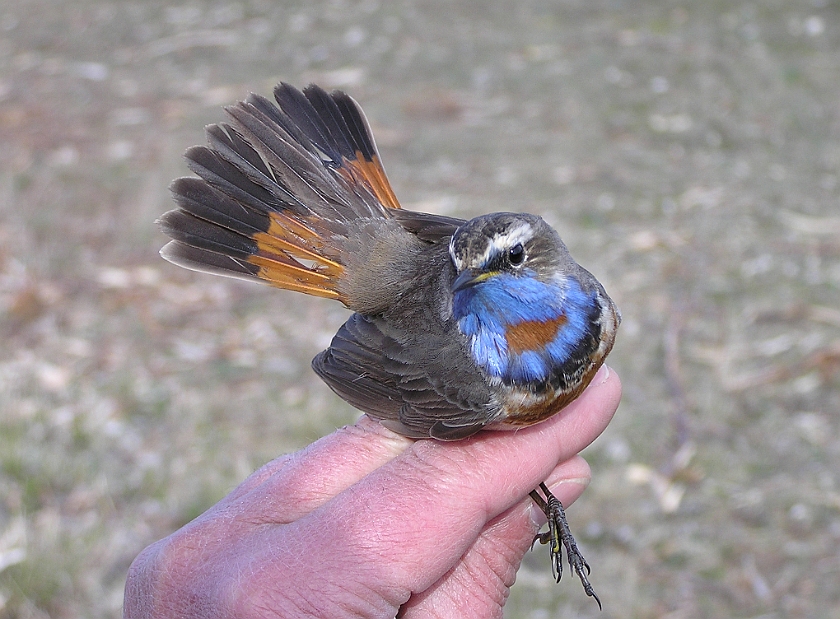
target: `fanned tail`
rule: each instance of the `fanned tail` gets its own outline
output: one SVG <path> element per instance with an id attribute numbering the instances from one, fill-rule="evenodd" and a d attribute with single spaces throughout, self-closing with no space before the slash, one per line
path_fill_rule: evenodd
<path id="1" fill-rule="evenodd" d="M 279 107 L 257 94 L 226 110 L 231 122 L 207 127 L 209 147 L 196 146 L 186 152 L 189 168 L 200 177 L 179 178 L 171 187 L 178 208 L 163 215 L 159 221 L 163 231 L 174 239 L 161 250 L 161 255 L 170 262 L 194 270 L 267 283 L 277 287 L 344 301 L 336 287 L 344 272 L 339 239 L 346 236 L 349 222 L 362 218 L 388 218 L 399 206 L 384 171 L 369 127 L 360 106 L 342 91 L 329 93 L 312 84 L 302 92 L 284 83 L 274 90 Z"/>

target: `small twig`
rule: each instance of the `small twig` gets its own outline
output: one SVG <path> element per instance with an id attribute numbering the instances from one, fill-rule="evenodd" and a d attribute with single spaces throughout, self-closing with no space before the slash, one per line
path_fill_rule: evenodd
<path id="1" fill-rule="evenodd" d="M 684 383 L 679 350 L 680 334 L 685 322 L 685 314 L 680 307 L 671 311 L 664 338 L 665 370 L 668 389 L 675 406 L 675 410 L 673 418 L 676 440 L 678 450 L 690 439 L 689 418 L 689 406 Z"/>
<path id="2" fill-rule="evenodd" d="M 793 364 L 772 366 L 756 372 L 730 378 L 725 375 L 722 378 L 725 388 L 730 392 L 739 392 L 768 384 L 789 380 L 808 373 L 816 368 L 827 374 L 831 371 L 840 371 L 840 340 L 836 340 L 829 345 L 813 352 L 803 359 Z"/>

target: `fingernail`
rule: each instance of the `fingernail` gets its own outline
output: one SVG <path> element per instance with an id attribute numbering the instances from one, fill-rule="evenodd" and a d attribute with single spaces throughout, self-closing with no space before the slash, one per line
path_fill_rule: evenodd
<path id="1" fill-rule="evenodd" d="M 546 522 L 546 515 L 532 499 L 526 509 L 528 509 L 528 515 L 532 523 L 538 528 L 542 527 Z M 557 494 L 560 486 L 570 483 L 574 484 L 578 484 L 585 489 L 590 484 L 590 478 L 566 478 L 550 483 L 550 489 L 553 494 Z"/>
<path id="2" fill-rule="evenodd" d="M 547 521 L 547 519 L 544 512 L 537 505 L 532 499 L 526 506 L 528 517 L 534 528 L 538 531 Z"/>
<path id="3" fill-rule="evenodd" d="M 592 382 L 596 385 L 600 385 L 606 383 L 610 376 L 611 371 L 608 365 L 604 364 L 598 371 Z"/>

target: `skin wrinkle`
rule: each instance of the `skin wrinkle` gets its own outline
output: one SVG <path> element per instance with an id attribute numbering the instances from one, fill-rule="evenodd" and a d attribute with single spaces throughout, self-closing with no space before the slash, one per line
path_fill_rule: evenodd
<path id="1" fill-rule="evenodd" d="M 483 606 L 494 606 L 501 608 L 508 596 L 510 585 L 505 582 L 507 574 L 499 573 L 488 561 L 488 557 L 483 553 L 483 549 L 479 546 L 474 552 L 470 560 L 461 564 L 461 591 L 467 590 L 477 600 L 475 604 Z M 476 607 L 472 603 L 467 608 Z"/>
<path id="2" fill-rule="evenodd" d="M 237 565 L 239 580 L 237 588 L 231 587 L 233 617 L 258 618 L 276 616 L 285 617 L 308 616 L 333 616 L 322 603 L 327 599 L 323 587 L 313 593 L 308 585 L 315 581 L 309 571 L 312 564 L 305 558 L 310 546 L 305 540 L 285 534 L 280 538 L 286 543 L 280 546 L 271 543 L 272 533 L 264 529 L 265 534 L 255 533 L 256 537 L 263 537 L 260 546 L 260 553 L 244 566 Z M 292 576 L 280 584 L 275 577 L 278 562 L 282 564 L 282 572 Z M 269 616 L 256 612 L 262 608 L 278 610 Z M 234 556 L 249 556 L 237 552 Z M 252 569 L 255 564 L 258 569 Z"/>
<path id="3" fill-rule="evenodd" d="M 460 578 L 465 581 L 461 586 L 472 592 L 480 591 L 484 593 L 485 597 L 493 603 L 502 606 L 509 590 L 515 580 L 515 570 L 509 559 L 509 555 L 515 555 L 510 546 L 503 544 L 501 538 L 491 541 L 492 529 L 500 525 L 496 522 L 490 525 L 488 535 L 479 537 L 471 548 L 469 559 L 458 566 L 455 571 L 461 571 Z M 497 551 L 503 547 L 508 553 L 503 557 Z"/>
<path id="4" fill-rule="evenodd" d="M 501 576 L 505 572 L 502 581 L 506 588 L 512 586 L 516 578 L 516 574 L 521 558 L 515 559 L 519 554 L 519 548 L 505 534 L 518 529 L 515 521 L 521 519 L 522 515 L 532 504 L 530 499 L 525 499 L 489 524 L 486 531 L 476 542 L 475 546 L 478 550 L 480 555 L 486 562 L 488 566 L 495 565 L 493 572 Z M 487 553 L 487 547 L 493 544 L 492 552 Z M 530 531 L 526 533 L 526 538 L 532 538 Z"/>
<path id="5" fill-rule="evenodd" d="M 373 565 L 379 565 L 378 557 L 385 556 L 391 559 L 380 563 L 387 566 L 379 582 L 393 582 L 399 591 L 391 591 L 399 596 L 399 603 L 404 603 L 412 592 L 427 586 L 428 581 L 434 582 L 441 574 L 419 574 L 416 569 L 416 561 L 410 556 L 394 550 L 400 548 L 404 538 L 414 539 L 419 538 L 438 539 L 452 532 L 474 532 L 478 534 L 481 524 L 477 519 L 466 521 L 462 518 L 455 518 L 463 513 L 461 501 L 456 492 L 445 492 L 438 487 L 439 479 L 435 477 L 436 473 L 426 468 L 420 475 L 416 471 L 429 464 L 409 453 L 398 467 L 382 472 L 381 480 L 362 480 L 356 499 L 366 504 L 358 506 L 347 503 L 347 511 L 351 514 L 371 508 L 364 499 L 365 489 L 361 484 L 383 485 L 383 493 L 388 491 L 385 487 L 393 483 L 411 488 L 396 499 L 374 507 L 376 512 L 370 521 L 382 524 L 378 526 L 366 527 L 362 535 L 355 536 L 355 545 L 364 549 L 373 560 Z M 444 557 L 454 552 L 452 542 L 427 547 L 419 552 L 432 564 L 445 563 Z M 434 513 L 422 508 L 425 503 L 434 504 L 437 508 Z M 449 530 L 440 531 L 442 521 L 449 523 Z M 449 498 L 449 503 L 445 506 L 440 498 Z M 398 561 L 393 560 L 396 553 L 399 557 Z M 403 468 L 407 460 L 409 469 Z"/>
<path id="6" fill-rule="evenodd" d="M 386 598 L 372 588 L 367 586 L 363 586 L 361 592 L 357 589 L 350 590 L 349 587 L 342 587 L 341 581 L 336 581 L 335 584 L 338 589 L 346 592 L 342 599 L 358 601 L 354 608 L 353 606 L 348 606 L 346 602 L 337 604 L 338 607 L 347 612 L 353 617 L 366 618 L 389 615 L 395 614 L 401 604 L 397 604 L 393 605 L 388 603 Z M 383 602 L 387 608 L 382 608 Z M 335 614 L 331 614 L 330 617 L 335 617 Z"/>
<path id="7" fill-rule="evenodd" d="M 289 525 L 283 533 L 296 539 L 307 540 L 307 562 L 320 568 L 314 570 L 310 567 L 308 573 L 295 572 L 298 587 L 308 595 L 325 596 L 324 586 L 331 581 L 324 579 L 323 570 L 328 570 L 343 579 L 342 586 L 352 591 L 368 582 L 389 583 L 376 590 L 377 596 L 395 610 L 410 597 L 410 587 L 405 584 L 409 570 L 395 578 L 394 572 L 381 557 L 390 549 L 397 548 L 401 540 L 399 536 L 388 536 L 383 534 L 384 529 L 374 523 L 396 519 L 400 514 L 388 517 L 374 511 L 384 506 L 371 505 L 363 499 L 367 493 L 363 491 L 353 496 L 342 495 L 335 507 L 329 506 L 317 510 L 309 516 Z M 336 554 L 335 548 L 343 549 L 340 554 Z M 402 513 L 401 519 L 404 523 L 406 519 Z M 318 590 L 311 589 L 314 584 Z"/>
<path id="8" fill-rule="evenodd" d="M 431 467 L 436 483 L 430 485 L 430 492 L 445 493 L 458 496 L 458 500 L 453 505 L 453 509 L 460 511 L 465 500 L 464 495 L 469 496 L 469 490 L 479 484 L 484 476 L 480 467 L 472 464 L 484 460 L 487 447 L 483 442 L 474 442 L 472 448 L 479 453 L 474 454 L 458 449 L 453 451 L 448 444 L 435 442 L 424 442 L 417 445 L 411 453 L 422 464 Z M 480 526 L 495 515 L 491 503 L 483 496 L 479 496 L 481 503 L 481 515 L 476 514 L 476 521 Z M 515 486 L 505 484 L 501 487 L 506 491 L 500 494 L 516 495 Z M 447 473 L 451 479 L 444 486 L 439 483 L 443 473 Z M 465 471 L 476 471 L 476 479 L 465 479 Z M 459 492 L 447 492 L 445 488 L 460 488 Z M 449 456 L 453 453 L 457 454 L 459 459 L 454 459 Z M 444 465 L 447 460 L 455 466 L 449 467 Z M 492 445 L 493 452 L 499 449 L 498 445 Z M 441 457 L 445 459 L 441 464 L 437 464 Z M 466 527 L 468 523 L 461 523 L 459 527 Z M 504 458 L 506 454 L 499 454 L 498 457 Z M 502 448 L 507 447 L 503 442 Z"/>
<path id="9" fill-rule="evenodd" d="M 294 594 L 310 601 L 318 610 L 314 615 L 320 617 L 378 617 L 393 616 L 397 610 L 410 596 L 410 592 L 402 587 L 392 588 L 381 587 L 375 588 L 367 586 L 368 582 L 384 582 L 379 575 L 367 576 L 373 566 L 380 563 L 373 559 L 366 561 L 350 561 L 349 569 L 342 565 L 329 564 L 317 560 L 307 565 L 309 571 L 303 570 L 293 571 L 298 582 L 294 589 Z M 334 570 L 341 578 L 324 579 L 321 572 L 325 569 Z M 310 551 L 312 546 L 308 545 L 306 551 Z M 318 587 L 313 591 L 313 584 Z"/>
<path id="10" fill-rule="evenodd" d="M 487 607 L 501 612 L 501 608 L 508 596 L 510 587 L 515 580 L 515 574 L 520 561 L 515 558 L 522 552 L 518 545 L 529 544 L 537 528 L 526 528 L 525 536 L 519 535 L 517 540 L 507 543 L 505 533 L 514 532 L 521 528 L 516 522 L 528 517 L 523 506 L 524 501 L 488 524 L 486 529 L 465 554 L 464 559 L 431 589 L 425 592 L 410 604 L 411 612 L 407 609 L 405 615 L 423 617 L 435 616 L 446 617 L 461 616 L 466 608 L 485 617 L 481 609 Z M 501 553 L 495 553 L 497 549 L 502 549 Z"/>
<path id="11" fill-rule="evenodd" d="M 306 596 L 296 595 L 294 609 L 279 616 L 288 617 L 311 616 L 311 617 L 352 618 L 368 619 L 372 617 L 381 617 L 394 616 L 400 605 L 392 605 L 382 596 L 378 592 L 366 587 L 346 586 L 339 580 L 333 580 L 328 583 L 330 587 L 322 587 L 313 595 Z M 277 608 L 281 605 L 273 602 L 271 606 Z M 299 612 L 292 612 L 297 608 Z"/>
<path id="12" fill-rule="evenodd" d="M 310 596 L 296 595 L 293 589 L 277 596 L 279 600 L 269 599 L 261 600 L 261 596 L 266 593 L 263 589 L 256 601 L 251 595 L 243 596 L 243 603 L 232 616 L 238 618 L 243 617 L 247 619 L 267 619 L 271 617 L 316 617 L 327 616 L 317 604 L 322 598 L 318 596 Z"/>
<path id="13" fill-rule="evenodd" d="M 319 507 L 354 483 L 358 479 L 370 473 L 411 447 L 414 441 L 395 434 L 365 416 L 358 422 L 362 429 L 352 426 L 346 427 L 316 442 L 284 463 L 277 472 L 267 477 L 257 486 L 246 482 L 251 489 L 241 497 L 264 495 L 264 500 L 260 501 L 260 510 L 252 515 L 260 522 L 272 522 L 280 524 L 293 521 Z"/>

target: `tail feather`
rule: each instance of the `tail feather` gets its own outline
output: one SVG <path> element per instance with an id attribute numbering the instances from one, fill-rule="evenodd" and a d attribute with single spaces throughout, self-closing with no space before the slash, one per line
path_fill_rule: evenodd
<path id="1" fill-rule="evenodd" d="M 401 208 L 390 186 L 379 159 L 372 132 L 358 104 L 346 93 L 336 91 L 329 95 L 319 87 L 311 85 L 301 92 L 287 84 L 279 84 L 275 90 L 275 99 L 303 131 L 309 140 L 330 158 L 338 171 L 349 180 L 366 184 L 381 205 L 394 209 Z"/>
<path id="2" fill-rule="evenodd" d="M 220 123 L 208 127 L 206 131 L 210 146 L 221 159 L 238 170 L 253 182 L 263 178 L 271 176 L 271 172 L 262 157 L 252 146 L 247 139 L 227 123 Z M 264 187 L 264 182 L 259 184 Z"/>
<path id="3" fill-rule="evenodd" d="M 260 267 L 243 260 L 227 255 L 198 248 L 179 241 L 172 240 L 160 250 L 160 255 L 169 262 L 187 269 L 249 281 L 259 281 L 258 273 Z"/>
<path id="4" fill-rule="evenodd" d="M 171 217 L 183 211 L 203 220 L 214 223 L 218 226 L 251 237 L 255 234 L 266 230 L 269 224 L 267 212 L 261 212 L 255 209 L 248 208 L 219 191 L 208 187 L 202 180 L 194 178 L 181 178 L 173 182 L 171 189 L 176 196 L 181 210 L 169 213 L 161 219 L 161 223 L 166 225 L 177 234 L 177 229 L 171 224 L 167 223 Z M 212 196 L 213 200 L 208 200 L 208 194 Z"/>
<path id="5" fill-rule="evenodd" d="M 341 161 L 353 156 L 354 152 L 346 135 L 340 130 L 339 125 L 331 116 L 332 110 L 327 109 L 321 96 L 331 98 L 326 92 L 317 87 L 310 86 L 301 92 L 287 83 L 281 83 L 274 90 L 275 99 L 292 122 L 306 137 L 321 152 L 336 166 L 340 165 Z"/>
<path id="6" fill-rule="evenodd" d="M 344 119 L 347 127 L 353 137 L 355 149 L 357 166 L 362 176 L 370 179 L 373 192 L 381 203 L 393 209 L 399 209 L 400 205 L 386 176 L 379 160 L 372 132 L 364 116 L 355 101 L 345 92 L 334 93 L 334 100 Z"/>
<path id="7" fill-rule="evenodd" d="M 253 180 L 259 184 L 265 184 L 270 191 L 277 185 L 284 188 L 301 204 L 316 212 L 323 211 L 328 196 L 336 201 L 346 202 L 336 180 L 330 175 L 325 174 L 322 162 L 311 153 L 301 148 L 301 145 L 292 143 L 291 138 L 280 126 L 268 126 L 269 120 L 254 107 L 246 103 L 241 103 L 226 110 L 233 120 L 233 126 L 244 138 L 262 159 L 263 169 L 248 162 L 251 168 L 246 171 L 255 174 Z M 226 155 L 239 161 L 245 160 L 238 151 Z M 335 209 L 330 215 L 341 216 L 342 212 Z"/>
<path id="8" fill-rule="evenodd" d="M 252 93 L 245 100 L 250 104 L 261 111 L 265 115 L 274 123 L 282 128 L 292 137 L 295 142 L 306 146 L 307 150 L 312 150 L 311 141 L 306 135 L 304 131 L 298 126 L 288 114 L 285 109 L 281 111 L 275 104 L 263 96 Z"/>
<path id="9" fill-rule="evenodd" d="M 159 222 L 164 232 L 174 239 L 160 251 L 164 258 L 185 268 L 264 282 L 275 286 L 344 301 L 337 287 L 345 271 L 336 238 L 346 236 L 349 222 L 361 218 L 388 218 L 399 206 L 381 165 L 370 130 L 358 105 L 342 92 L 327 93 L 314 85 L 301 92 L 283 83 L 274 91 L 279 107 L 256 94 L 226 110 L 230 121 L 207 127 L 208 147 L 191 147 L 186 154 L 189 167 L 199 178 L 180 178 L 172 184 L 172 193 L 179 208 L 164 215 Z"/>
<path id="10" fill-rule="evenodd" d="M 364 117 L 361 113 L 357 105 L 350 96 L 342 92 L 338 92 L 333 94 L 333 99 L 352 137 L 352 143 L 354 148 L 354 152 L 360 152 L 364 160 L 370 161 L 377 156 L 377 151 L 373 139 L 373 135 Z"/>
<path id="11" fill-rule="evenodd" d="M 218 225 L 214 225 L 183 210 L 169 211 L 159 219 L 159 223 L 164 231 L 176 241 L 207 251 L 223 254 L 236 259 L 248 261 L 250 257 L 259 251 L 256 241 L 245 235 L 239 234 Z"/>
<path id="12" fill-rule="evenodd" d="M 254 182 L 232 164 L 226 161 L 215 151 L 203 146 L 194 146 L 187 150 L 185 155 L 189 168 L 197 174 L 211 187 L 246 207 L 262 212 L 268 212 L 282 208 L 293 199 L 290 195 L 285 201 L 283 197 L 276 195 Z M 177 200 L 178 192 L 173 185 L 174 194 Z"/>

